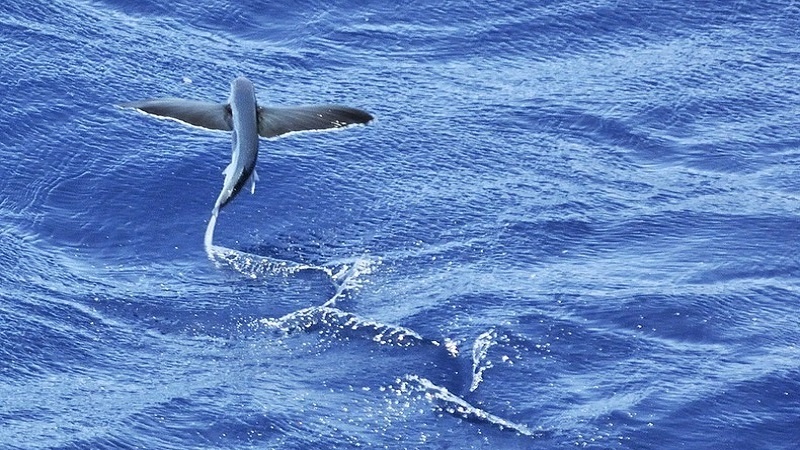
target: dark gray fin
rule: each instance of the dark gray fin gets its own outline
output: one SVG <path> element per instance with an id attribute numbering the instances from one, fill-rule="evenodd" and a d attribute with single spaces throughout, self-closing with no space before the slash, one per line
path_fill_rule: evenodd
<path id="1" fill-rule="evenodd" d="M 270 138 L 293 132 L 334 129 L 356 124 L 365 124 L 373 120 L 373 116 L 364 111 L 354 108 L 336 105 L 316 105 L 314 106 L 284 107 L 259 107 L 257 111 L 258 115 L 258 131 L 260 136 Z"/>
<path id="2" fill-rule="evenodd" d="M 226 104 L 200 101 L 171 98 L 138 101 L 120 104 L 121 107 L 137 109 L 149 114 L 174 119 L 192 125 L 209 129 L 228 131 L 232 130 L 232 116 L 230 106 Z"/>

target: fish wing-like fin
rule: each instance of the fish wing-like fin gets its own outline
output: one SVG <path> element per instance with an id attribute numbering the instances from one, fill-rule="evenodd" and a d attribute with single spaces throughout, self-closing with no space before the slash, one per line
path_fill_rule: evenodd
<path id="1" fill-rule="evenodd" d="M 373 116 L 365 111 L 349 107 L 337 105 L 315 105 L 313 106 L 283 107 L 259 107 L 257 111 L 258 119 L 258 131 L 260 136 L 269 138 L 295 132 L 335 129 L 357 124 L 365 124 L 373 120 Z"/>
<path id="2" fill-rule="evenodd" d="M 120 104 L 119 107 L 134 108 L 151 115 L 174 119 L 192 125 L 208 129 L 228 131 L 233 130 L 230 104 L 171 98 L 138 101 Z"/>

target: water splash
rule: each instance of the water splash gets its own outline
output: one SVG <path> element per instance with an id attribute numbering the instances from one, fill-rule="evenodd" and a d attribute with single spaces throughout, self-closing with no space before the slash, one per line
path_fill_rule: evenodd
<path id="1" fill-rule="evenodd" d="M 497 333 L 493 328 L 478 336 L 473 345 L 472 352 L 472 358 L 473 364 L 472 373 L 473 375 L 471 384 L 469 388 L 470 392 L 474 392 L 482 381 L 484 372 L 493 366 L 492 362 L 486 359 L 489 348 L 496 343 Z"/>
<path id="2" fill-rule="evenodd" d="M 407 375 L 402 379 L 397 380 L 400 393 L 406 393 L 415 391 L 423 393 L 425 397 L 435 403 L 443 411 L 469 421 L 492 424 L 498 426 L 503 430 L 510 430 L 525 436 L 538 437 L 543 433 L 534 431 L 523 425 L 501 418 L 471 404 L 462 398 L 452 393 L 444 387 L 439 386 L 427 379 L 416 375 Z"/>
<path id="3" fill-rule="evenodd" d="M 204 247 L 209 259 L 219 265 L 226 264 L 234 270 L 254 279 L 260 276 L 279 274 L 290 275 L 301 271 L 312 270 L 322 271 L 328 275 L 337 287 L 337 295 L 341 289 L 340 284 L 336 284 L 338 274 L 328 267 L 309 264 L 298 263 L 291 261 L 260 256 L 212 244 L 218 214 L 215 210 L 211 216 L 204 237 Z"/>
<path id="4" fill-rule="evenodd" d="M 331 278 L 333 282 L 337 287 L 335 294 L 321 306 L 328 307 L 335 307 L 338 301 L 343 298 L 349 293 L 357 290 L 363 286 L 366 282 L 362 275 L 368 275 L 372 273 L 375 267 L 381 263 L 381 259 L 362 258 L 349 262 L 340 264 L 339 270 L 335 273 L 331 273 Z M 333 268 L 338 264 L 333 263 Z"/>
<path id="5" fill-rule="evenodd" d="M 266 318 L 256 321 L 262 326 L 275 329 L 288 334 L 299 332 L 307 332 L 318 329 L 323 329 L 328 333 L 340 335 L 357 333 L 370 339 L 380 344 L 402 346 L 409 346 L 422 343 L 427 343 L 439 346 L 438 342 L 427 340 L 413 330 L 404 327 L 383 323 L 362 318 L 355 314 L 330 307 L 321 306 L 301 309 L 278 318 Z"/>

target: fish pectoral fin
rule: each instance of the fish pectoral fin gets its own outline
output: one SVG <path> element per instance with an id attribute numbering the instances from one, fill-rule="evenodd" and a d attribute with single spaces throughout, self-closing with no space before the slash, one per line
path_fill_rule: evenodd
<path id="1" fill-rule="evenodd" d="M 226 178 L 234 176 L 235 167 L 235 163 L 231 162 L 223 169 L 222 173 L 225 177 Z"/>
<path id="2" fill-rule="evenodd" d="M 230 105 L 226 103 L 218 103 L 172 98 L 164 98 L 139 101 L 119 104 L 124 108 L 133 108 L 152 115 L 172 119 L 188 124 L 208 129 L 228 131 L 232 131 L 232 115 Z"/>
<path id="3" fill-rule="evenodd" d="M 261 107 L 257 108 L 258 132 L 260 136 L 270 138 L 293 132 L 313 131 L 342 128 L 347 126 L 359 124 L 366 124 L 373 120 L 373 116 L 362 110 L 345 106 L 335 105 L 317 105 L 313 106 L 283 107 Z"/>

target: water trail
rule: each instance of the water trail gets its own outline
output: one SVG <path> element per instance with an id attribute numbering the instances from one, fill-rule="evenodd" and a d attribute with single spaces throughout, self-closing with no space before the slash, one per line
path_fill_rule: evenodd
<path id="1" fill-rule="evenodd" d="M 216 223 L 218 216 L 218 210 L 215 207 L 209 220 L 204 237 L 204 248 L 209 259 L 219 265 L 225 263 L 233 269 L 252 278 L 256 278 L 261 275 L 280 274 L 288 275 L 306 270 L 317 270 L 326 273 L 331 279 L 337 289 L 336 297 L 342 295 L 342 285 L 337 282 L 339 278 L 346 279 L 340 273 L 336 273 L 329 267 L 298 263 L 291 261 L 265 257 L 213 244 L 213 240 Z"/>
<path id="2" fill-rule="evenodd" d="M 402 393 L 414 390 L 424 393 L 426 397 L 437 403 L 443 411 L 470 421 L 491 423 L 498 426 L 502 429 L 508 429 L 525 436 L 538 437 L 541 433 L 536 433 L 523 424 L 518 424 L 494 415 L 469 403 L 445 388 L 437 385 L 425 378 L 414 375 L 407 375 L 400 382 L 399 388 Z"/>
<path id="3" fill-rule="evenodd" d="M 436 346 L 442 346 L 439 342 L 427 340 L 413 330 L 403 327 L 365 319 L 355 314 L 331 307 L 320 306 L 306 308 L 293 312 L 276 319 L 271 318 L 259 319 L 258 324 L 262 326 L 275 329 L 288 334 L 299 332 L 307 332 L 318 329 L 324 329 L 332 334 L 351 335 L 358 334 L 381 344 L 387 344 L 399 346 L 408 346 L 418 344 L 430 344 Z"/>
<path id="4" fill-rule="evenodd" d="M 215 207 L 208 223 L 204 238 L 204 246 L 209 259 L 220 265 L 224 263 L 242 274 L 255 278 L 261 275 L 281 273 L 289 275 L 304 270 L 319 270 L 327 274 L 336 288 L 335 293 L 320 306 L 301 309 L 276 319 L 268 318 L 258 320 L 255 325 L 275 329 L 285 333 L 304 332 L 319 329 L 342 336 L 357 332 L 380 344 L 403 346 L 425 344 L 440 347 L 452 357 L 457 357 L 459 352 L 454 342 L 446 339 L 442 341 L 431 340 L 408 328 L 365 319 L 337 308 L 337 302 L 362 285 L 361 275 L 371 273 L 375 260 L 369 259 L 357 259 L 353 261 L 333 263 L 321 266 L 305 264 L 259 256 L 212 244 L 218 213 Z M 444 387 L 438 385 L 426 378 L 412 374 L 405 376 L 399 387 L 400 392 L 418 391 L 437 403 L 441 410 L 468 420 L 488 423 L 528 436 L 538 436 L 524 425 L 515 423 L 489 413 L 470 404 Z M 488 349 L 497 342 L 497 333 L 492 329 L 480 335 L 475 341 L 472 351 L 472 378 L 470 392 L 474 392 L 482 380 L 483 372 L 492 366 L 490 362 L 485 362 Z"/>

